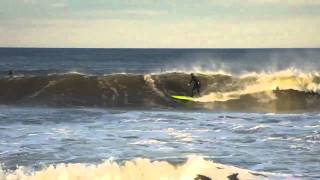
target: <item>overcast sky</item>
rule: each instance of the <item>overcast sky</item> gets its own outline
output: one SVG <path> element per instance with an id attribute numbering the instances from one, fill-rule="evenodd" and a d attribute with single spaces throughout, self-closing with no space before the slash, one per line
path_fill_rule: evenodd
<path id="1" fill-rule="evenodd" d="M 5 47 L 92 47 L 115 48 L 140 47 L 151 48 L 265 48 L 320 47 L 320 0 L 0 0 L 0 46 Z"/>

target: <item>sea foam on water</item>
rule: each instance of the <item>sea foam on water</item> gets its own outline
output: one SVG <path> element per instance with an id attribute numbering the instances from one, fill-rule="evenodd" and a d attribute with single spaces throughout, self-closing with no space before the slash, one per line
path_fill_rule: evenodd
<path id="1" fill-rule="evenodd" d="M 0 171 L 0 179 L 3 180 L 76 180 L 130 180 L 128 179 L 137 180 L 156 180 L 160 179 L 167 180 L 194 180 L 199 174 L 214 179 L 228 179 L 228 176 L 238 174 L 237 177 L 241 179 L 263 179 L 267 177 L 266 175 L 258 174 L 247 170 L 215 163 L 205 160 L 199 156 L 190 156 L 184 164 L 175 166 L 165 161 L 152 161 L 148 159 L 144 159 L 140 158 L 120 164 L 109 160 L 97 165 L 79 164 L 59 164 L 54 166 L 52 165 L 39 171 L 29 172 L 24 168 L 21 167 L 14 171 L 8 172 Z"/>

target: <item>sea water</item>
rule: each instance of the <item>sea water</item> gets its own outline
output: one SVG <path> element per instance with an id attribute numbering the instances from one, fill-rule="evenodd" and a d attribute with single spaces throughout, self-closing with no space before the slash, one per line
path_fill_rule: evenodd
<path id="1" fill-rule="evenodd" d="M 137 158 L 144 158 L 151 162 L 156 161 L 166 162 L 175 166 L 182 166 L 191 156 L 206 159 L 198 165 L 195 160 L 189 162 L 197 166 L 210 160 L 224 165 L 233 166 L 265 174 L 258 178 L 282 179 L 286 178 L 299 179 L 315 179 L 320 178 L 320 117 L 318 111 L 301 110 L 297 112 L 276 113 L 225 111 L 210 109 L 196 109 L 162 105 L 149 108 L 142 106 L 135 108 L 120 105 L 116 107 L 84 102 L 81 106 L 63 103 L 50 104 L 44 96 L 59 98 L 57 93 L 52 96 L 52 90 L 42 93 L 41 89 L 24 92 L 23 87 L 27 88 L 35 85 L 30 83 L 25 83 L 14 96 L 21 99 L 6 102 L 3 93 L 0 110 L 0 157 L 1 167 L 0 178 L 8 179 L 21 170 L 20 174 L 27 176 L 43 172 L 50 174 L 47 168 L 54 164 L 61 174 L 73 171 L 67 164 L 75 164 L 79 176 L 85 177 L 94 168 L 104 167 L 106 160 L 120 165 L 126 162 L 133 162 Z M 108 76 L 115 73 L 144 75 L 154 73 L 181 72 L 224 72 L 233 74 L 270 72 L 275 73 L 292 67 L 304 73 L 318 70 L 320 53 L 318 49 L 256 50 L 157 50 L 81 49 L 13 49 L 0 49 L 0 70 L 3 75 L 2 89 L 9 85 L 5 83 L 32 77 L 38 78 L 60 74 L 80 73 L 84 76 Z M 45 99 L 36 105 L 19 103 L 31 95 L 38 96 L 35 92 L 39 92 L 39 99 Z M 15 70 L 17 77 L 11 78 L 5 75 L 8 69 Z M 168 168 L 163 173 L 164 178 L 172 169 Z M 73 83 L 61 92 L 68 92 L 73 85 Z M 106 172 L 112 172 L 112 168 L 108 166 Z M 65 93 L 63 97 L 67 99 L 69 94 Z"/>

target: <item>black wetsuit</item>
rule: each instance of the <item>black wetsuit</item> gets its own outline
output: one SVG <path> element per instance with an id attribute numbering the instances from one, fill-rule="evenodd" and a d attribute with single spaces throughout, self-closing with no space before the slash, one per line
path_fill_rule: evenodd
<path id="1" fill-rule="evenodd" d="M 8 76 L 11 77 L 13 77 L 14 72 L 12 71 L 14 70 L 9 70 L 8 72 Z"/>
<path id="2" fill-rule="evenodd" d="M 198 95 L 200 96 L 200 91 L 201 85 L 199 80 L 193 75 L 191 77 L 190 84 L 193 83 L 192 92 L 191 93 L 191 97 L 195 96 L 194 95 L 194 90 L 197 90 Z"/>

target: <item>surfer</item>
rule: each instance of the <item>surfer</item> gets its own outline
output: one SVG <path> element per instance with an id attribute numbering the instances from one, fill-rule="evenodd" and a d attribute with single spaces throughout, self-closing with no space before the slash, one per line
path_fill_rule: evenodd
<path id="1" fill-rule="evenodd" d="M 191 79 L 188 85 L 191 86 L 189 85 L 193 84 L 191 95 L 192 98 L 194 95 L 194 93 L 195 89 L 200 97 L 200 90 L 201 86 L 200 82 L 196 76 L 192 73 L 191 74 Z"/>
<path id="2" fill-rule="evenodd" d="M 8 71 L 8 75 L 11 79 L 14 75 L 14 71 L 13 70 L 10 70 Z"/>

